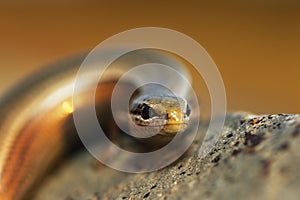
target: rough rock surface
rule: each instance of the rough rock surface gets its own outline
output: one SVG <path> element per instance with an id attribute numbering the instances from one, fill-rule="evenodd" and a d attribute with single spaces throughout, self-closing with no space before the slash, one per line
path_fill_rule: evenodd
<path id="1" fill-rule="evenodd" d="M 201 134 L 206 128 L 200 129 L 198 136 L 186 154 L 175 163 L 161 170 L 150 173 L 140 174 L 129 174 L 118 172 L 103 166 L 97 168 L 92 158 L 85 152 L 81 152 L 72 158 L 52 173 L 41 186 L 34 198 L 44 200 L 57 199 L 76 200 L 83 199 L 87 200 L 108 199 L 299 199 L 300 193 L 300 115 L 289 115 L 281 114 L 256 116 L 244 113 L 236 113 L 227 115 L 227 120 L 221 136 L 209 154 L 200 160 L 197 154 L 201 144 Z"/>

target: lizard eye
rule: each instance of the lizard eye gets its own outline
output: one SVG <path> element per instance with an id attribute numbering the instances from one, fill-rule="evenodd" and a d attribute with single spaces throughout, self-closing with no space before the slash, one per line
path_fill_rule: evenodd
<path id="1" fill-rule="evenodd" d="M 189 105 L 187 104 L 186 110 L 186 114 L 188 117 L 191 113 L 191 109 Z"/>
<path id="2" fill-rule="evenodd" d="M 141 107 L 140 111 L 142 112 L 140 113 L 142 118 L 144 119 L 148 119 L 159 115 L 149 106 L 145 104 L 144 103 Z"/>

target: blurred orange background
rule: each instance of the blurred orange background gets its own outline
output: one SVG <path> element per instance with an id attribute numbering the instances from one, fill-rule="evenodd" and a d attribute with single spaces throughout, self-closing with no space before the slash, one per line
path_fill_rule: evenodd
<path id="1" fill-rule="evenodd" d="M 0 5 L 0 92 L 2 96 L 4 91 L 17 82 L 45 65 L 68 56 L 91 49 L 108 37 L 128 29 L 147 26 L 154 26 L 170 28 L 184 33 L 198 41 L 209 53 L 217 65 L 223 78 L 227 94 L 228 107 L 229 111 L 244 110 L 256 113 L 300 113 L 299 75 L 300 69 L 300 1 L 253 0 L 246 3 L 242 1 L 214 1 L 202 3 L 198 1 L 105 1 L 69 1 L 65 0 L 57 2 L 49 1 L 28 1 L 22 4 L 15 1 L 1 0 Z"/>

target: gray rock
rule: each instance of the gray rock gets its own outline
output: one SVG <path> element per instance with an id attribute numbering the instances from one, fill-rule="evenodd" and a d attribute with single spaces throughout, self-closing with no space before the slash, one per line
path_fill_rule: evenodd
<path id="1" fill-rule="evenodd" d="M 96 167 L 96 163 L 87 152 L 82 152 L 71 158 L 46 178 L 34 199 L 66 199 L 70 200 L 87 199 L 91 200 L 104 199 L 299 199 L 300 193 L 300 115 L 289 115 L 281 114 L 256 116 L 244 113 L 235 113 L 227 116 L 224 128 L 217 142 L 208 154 L 200 160 L 198 153 L 206 126 L 202 125 L 197 137 L 186 154 L 173 164 L 161 170 L 149 173 L 139 174 L 128 174 L 116 171 L 103 166 Z"/>

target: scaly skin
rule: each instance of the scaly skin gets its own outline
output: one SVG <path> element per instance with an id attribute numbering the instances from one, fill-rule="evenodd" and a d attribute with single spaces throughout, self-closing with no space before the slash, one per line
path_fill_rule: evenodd
<path id="1" fill-rule="evenodd" d="M 35 188 L 46 173 L 59 159 L 64 154 L 76 135 L 72 114 L 74 110 L 72 104 L 73 87 L 76 74 L 85 55 L 82 55 L 54 65 L 44 71 L 33 76 L 17 86 L 0 99 L 0 114 L 1 118 L 0 125 L 0 200 L 18 200 L 23 199 L 28 196 L 29 191 Z M 96 106 L 109 100 L 116 79 L 115 72 L 112 70 L 105 75 L 103 86 L 99 88 L 96 94 Z M 147 51 L 137 56 L 145 56 L 146 59 L 142 62 L 157 61 L 161 61 L 166 64 L 170 63 L 174 63 L 174 57 L 164 52 Z M 82 107 L 87 102 L 84 98 L 84 90 L 82 93 Z M 186 64 L 178 60 L 177 66 Z M 169 127 L 167 128 L 174 132 L 173 128 Z"/>

